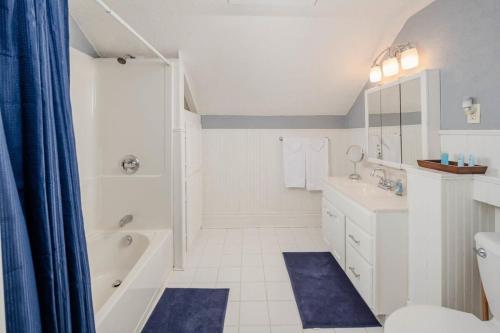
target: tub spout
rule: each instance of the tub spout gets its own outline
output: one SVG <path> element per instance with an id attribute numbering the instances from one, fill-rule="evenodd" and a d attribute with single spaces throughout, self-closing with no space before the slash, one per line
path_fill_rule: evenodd
<path id="1" fill-rule="evenodd" d="M 126 225 L 132 222 L 133 220 L 133 215 L 130 214 L 125 216 L 119 221 L 119 227 L 122 228 Z"/>

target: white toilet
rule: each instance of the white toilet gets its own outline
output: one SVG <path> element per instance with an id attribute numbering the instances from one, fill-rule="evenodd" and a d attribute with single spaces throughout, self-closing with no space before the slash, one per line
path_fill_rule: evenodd
<path id="1" fill-rule="evenodd" d="M 384 330 L 385 333 L 500 333 L 500 233 L 477 233 L 475 238 L 478 255 L 478 262 L 480 274 L 493 318 L 488 322 L 480 321 L 478 318 L 471 314 L 436 306 L 429 306 L 423 305 L 413 306 L 409 306 L 396 311 L 387 319 Z"/>

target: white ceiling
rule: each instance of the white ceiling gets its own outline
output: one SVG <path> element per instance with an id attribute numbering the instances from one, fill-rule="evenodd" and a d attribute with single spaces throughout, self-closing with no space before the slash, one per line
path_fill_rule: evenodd
<path id="1" fill-rule="evenodd" d="M 229 5 L 226 0 L 107 0 L 108 5 L 165 55 L 182 55 L 199 112 L 203 114 L 222 115 L 342 115 L 347 113 L 366 81 L 372 59 L 377 51 L 391 42 L 409 17 L 434 0 L 319 0 L 315 6 L 251 5 Z M 72 14 L 101 56 L 114 56 L 126 54 L 150 55 L 145 48 L 91 0 L 70 0 Z"/>

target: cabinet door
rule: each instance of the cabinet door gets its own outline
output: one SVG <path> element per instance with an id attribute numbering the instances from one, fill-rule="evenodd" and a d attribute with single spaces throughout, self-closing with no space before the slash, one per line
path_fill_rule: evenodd
<path id="1" fill-rule="evenodd" d="M 333 207 L 327 200 L 323 199 L 322 204 L 322 213 L 321 226 L 323 239 L 326 244 L 330 249 L 332 245 L 333 224 L 333 221 L 331 217 L 332 213 Z"/>
<path id="2" fill-rule="evenodd" d="M 345 216 L 328 201 L 324 199 L 323 202 L 323 213 L 322 222 L 323 236 L 333 255 L 343 269 L 345 266 Z"/>
<path id="3" fill-rule="evenodd" d="M 401 121 L 402 143 L 402 164 L 417 166 L 417 160 L 424 159 L 422 147 L 422 121 L 421 78 L 417 78 L 401 83 Z"/>
<path id="4" fill-rule="evenodd" d="M 396 85 L 381 90 L 381 116 L 382 138 L 382 160 L 389 162 L 399 164 L 401 163 L 401 129 L 400 125 L 401 120 L 400 105 L 400 85 Z"/>
<path id="5" fill-rule="evenodd" d="M 340 212 L 339 210 L 335 209 L 334 214 L 333 220 L 334 220 L 333 224 L 332 247 L 332 253 L 339 264 L 345 270 L 345 231 L 346 219 L 345 215 Z"/>

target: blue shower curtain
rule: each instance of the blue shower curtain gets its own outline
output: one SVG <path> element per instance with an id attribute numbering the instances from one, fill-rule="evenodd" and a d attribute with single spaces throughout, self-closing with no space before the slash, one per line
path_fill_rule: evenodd
<path id="1" fill-rule="evenodd" d="M 68 0 L 0 0 L 0 223 L 6 316 L 8 332 L 16 333 L 35 332 L 95 332 L 94 324 L 88 261 L 81 208 L 78 173 L 69 94 Z"/>

